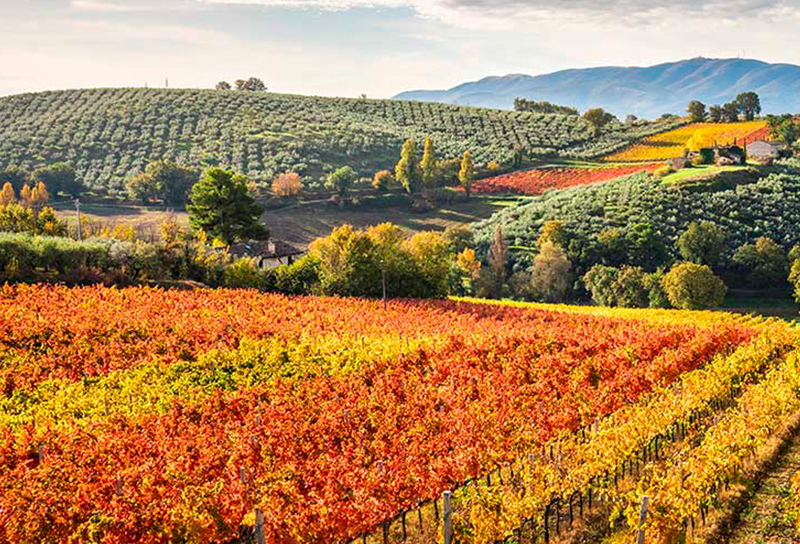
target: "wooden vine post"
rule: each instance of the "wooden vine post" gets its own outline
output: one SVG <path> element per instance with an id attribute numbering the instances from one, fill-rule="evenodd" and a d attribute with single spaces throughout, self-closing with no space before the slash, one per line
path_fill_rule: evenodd
<path id="1" fill-rule="evenodd" d="M 649 495 L 643 495 L 641 500 L 641 504 L 639 518 L 637 534 L 637 544 L 645 544 L 644 525 L 646 520 L 647 512 L 649 504 Z"/>
<path id="2" fill-rule="evenodd" d="M 451 491 L 444 491 L 443 496 L 443 526 L 444 544 L 452 544 L 453 534 L 452 514 Z"/>
<path id="3" fill-rule="evenodd" d="M 265 521 L 263 512 L 261 508 L 255 508 L 255 536 L 256 544 L 266 544 L 265 535 Z"/>

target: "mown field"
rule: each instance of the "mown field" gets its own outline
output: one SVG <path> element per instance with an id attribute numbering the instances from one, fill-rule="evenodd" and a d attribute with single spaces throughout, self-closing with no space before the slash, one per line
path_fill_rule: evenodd
<path id="1" fill-rule="evenodd" d="M 599 156 L 675 125 L 662 123 L 610 124 L 597 136 L 586 122 L 575 116 L 513 112 L 439 104 L 381 100 L 332 98 L 226 91 L 146 89 L 97 89 L 36 93 L 0 98 L 0 166 L 15 164 L 28 169 L 64 160 L 74 165 L 85 184 L 96 191 L 123 192 L 125 179 L 143 168 L 151 159 L 170 159 L 194 166 L 221 164 L 248 175 L 252 181 L 265 183 L 288 169 L 315 181 L 340 166 L 350 165 L 362 176 L 371 177 L 378 169 L 391 168 L 398 161 L 400 145 L 407 138 L 434 138 L 441 158 L 459 157 L 468 149 L 477 163 L 508 162 L 519 149 L 534 155 Z"/>
<path id="2" fill-rule="evenodd" d="M 388 222 L 397 225 L 410 234 L 422 231 L 442 231 L 450 227 L 467 226 L 489 218 L 500 210 L 524 201 L 524 197 L 479 196 L 466 201 L 440 203 L 435 209 L 422 212 L 414 211 L 408 199 L 391 195 L 384 198 L 392 203 L 385 205 L 334 206 L 326 201 L 301 201 L 281 207 L 266 210 L 260 220 L 275 238 L 303 248 L 316 239 L 330 234 L 331 230 L 346 223 L 361 228 Z M 143 238 L 159 240 L 161 233 L 161 226 L 165 221 L 174 219 L 183 227 L 189 227 L 189 215 L 184 211 L 171 211 L 160 208 L 128 205 L 98 204 L 81 205 L 82 230 L 86 236 L 108 229 L 112 232 L 115 227 L 132 228 Z M 77 214 L 71 202 L 56 206 L 58 217 L 67 222 L 71 230 L 75 230 L 77 225 Z"/>
<path id="3" fill-rule="evenodd" d="M 361 539 L 420 542 L 431 541 L 441 528 L 441 493 L 452 490 L 458 542 L 490 543 L 510 536 L 553 531 L 555 511 L 566 515 L 566 502 L 553 506 L 553 497 L 603 497 L 603 504 L 628 505 L 634 458 L 637 478 L 655 502 L 647 530 L 661 536 L 707 505 L 715 486 L 750 446 L 757 446 L 799 405 L 800 373 L 793 355 L 796 333 L 780 323 L 718 313 L 628 310 L 523 304 L 496 305 L 467 300 L 382 302 L 354 299 L 288 297 L 227 290 L 165 291 L 150 289 L 69 288 L 19 285 L 0 289 L 0 383 L 4 384 L 0 405 L 0 539 L 10 542 L 245 542 L 257 524 L 269 543 L 332 543 Z M 675 487 L 673 475 L 681 467 L 687 471 L 691 494 Z M 718 464 L 708 459 L 722 451 L 734 451 Z M 679 450 L 680 465 L 667 460 L 671 449 Z M 761 424 L 742 427 L 743 416 Z"/>

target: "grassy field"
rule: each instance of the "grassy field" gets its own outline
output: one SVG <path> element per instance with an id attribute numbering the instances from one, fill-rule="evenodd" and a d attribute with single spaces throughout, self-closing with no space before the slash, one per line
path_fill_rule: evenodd
<path id="1" fill-rule="evenodd" d="M 682 183 L 688 181 L 693 181 L 710 178 L 724 172 L 732 172 L 744 170 L 748 168 L 747 166 L 728 166 L 703 165 L 690 168 L 685 168 L 661 178 L 664 183 L 671 184 Z"/>
<path id="2" fill-rule="evenodd" d="M 357 227 L 367 227 L 386 222 L 394 223 L 410 233 L 426 230 L 442 230 L 452 226 L 464 225 L 487 218 L 502 208 L 519 203 L 524 198 L 474 197 L 469 201 L 443 204 L 437 209 L 425 212 L 416 212 L 404 205 L 383 208 L 367 207 L 337 207 L 326 202 L 301 203 L 283 208 L 266 210 L 261 221 L 267 226 L 274 237 L 303 248 L 318 237 L 327 235 L 334 228 L 344 224 L 351 224 Z M 123 205 L 116 206 L 107 204 L 85 204 L 80 208 L 84 233 L 96 232 L 105 227 L 133 226 L 148 236 L 158 236 L 160 224 L 172 216 L 182 225 L 189 226 L 188 214 L 184 211 L 171 212 L 163 209 Z M 76 222 L 76 213 L 73 207 L 57 206 L 58 216 L 74 226 Z"/>
<path id="3" fill-rule="evenodd" d="M 115 226 L 132 227 L 148 238 L 160 236 L 160 225 L 171 217 L 175 218 L 180 225 L 188 227 L 189 221 L 188 214 L 182 210 L 174 212 L 159 208 L 146 207 L 142 206 L 81 203 L 81 219 L 84 236 L 89 236 L 107 227 L 112 230 Z M 54 204 L 58 217 L 67 222 L 72 229 L 77 225 L 77 213 L 72 203 Z"/>

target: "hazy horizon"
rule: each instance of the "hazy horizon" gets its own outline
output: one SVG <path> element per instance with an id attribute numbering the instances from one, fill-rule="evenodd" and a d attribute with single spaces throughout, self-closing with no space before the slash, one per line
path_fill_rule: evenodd
<path id="1" fill-rule="evenodd" d="M 171 88 L 212 88 L 218 81 L 259 76 L 271 91 L 298 94 L 386 98 L 407 90 L 444 88 L 494 75 L 547 73 L 563 69 L 602 66 L 647 66 L 695 57 L 720 58 L 746 57 L 769 62 L 800 64 L 800 55 L 785 46 L 785 35 L 791 35 L 800 19 L 800 2 L 766 2 L 750 0 L 691 2 L 680 0 L 665 8 L 650 0 L 578 0 L 565 4 L 554 0 L 294 0 L 186 0 L 166 2 L 122 0 L 33 0 L 23 3 L 0 2 L 0 17 L 9 23 L 0 38 L 0 95 L 58 89 L 96 87 L 164 87 L 167 79 Z"/>

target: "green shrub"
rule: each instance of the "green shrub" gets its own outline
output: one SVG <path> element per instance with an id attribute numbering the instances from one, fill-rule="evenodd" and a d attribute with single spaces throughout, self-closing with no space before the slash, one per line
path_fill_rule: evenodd
<path id="1" fill-rule="evenodd" d="M 782 248 L 774 240 L 761 236 L 752 244 L 746 244 L 738 248 L 733 256 L 733 262 L 740 273 L 746 277 L 747 284 L 751 287 L 759 289 L 776 286 L 785 282 L 788 271 L 788 260 Z"/>
<path id="2" fill-rule="evenodd" d="M 663 294 L 659 286 L 660 275 L 656 273 L 649 274 L 639 267 L 626 266 L 618 268 L 601 265 L 596 265 L 590 269 L 584 277 L 584 283 L 594 302 L 600 305 L 614 307 L 614 306 L 643 308 L 650 307 L 663 307 L 665 302 Z"/>
<path id="3" fill-rule="evenodd" d="M 687 261 L 707 265 L 712 268 L 720 264 L 726 249 L 725 242 L 726 235 L 723 228 L 709 221 L 691 222 L 684 234 L 678 238 L 677 247 L 682 257 Z"/>
<path id="4" fill-rule="evenodd" d="M 267 285 L 266 273 L 260 269 L 255 258 L 240 258 L 225 267 L 222 283 L 224 287 L 233 288 L 247 288 L 262 289 Z"/>
<path id="5" fill-rule="evenodd" d="M 296 295 L 311 294 L 318 290 L 319 276 L 319 262 L 309 254 L 290 265 L 281 266 L 272 271 L 274 278 L 274 289 L 279 292 L 290 295 Z"/>

